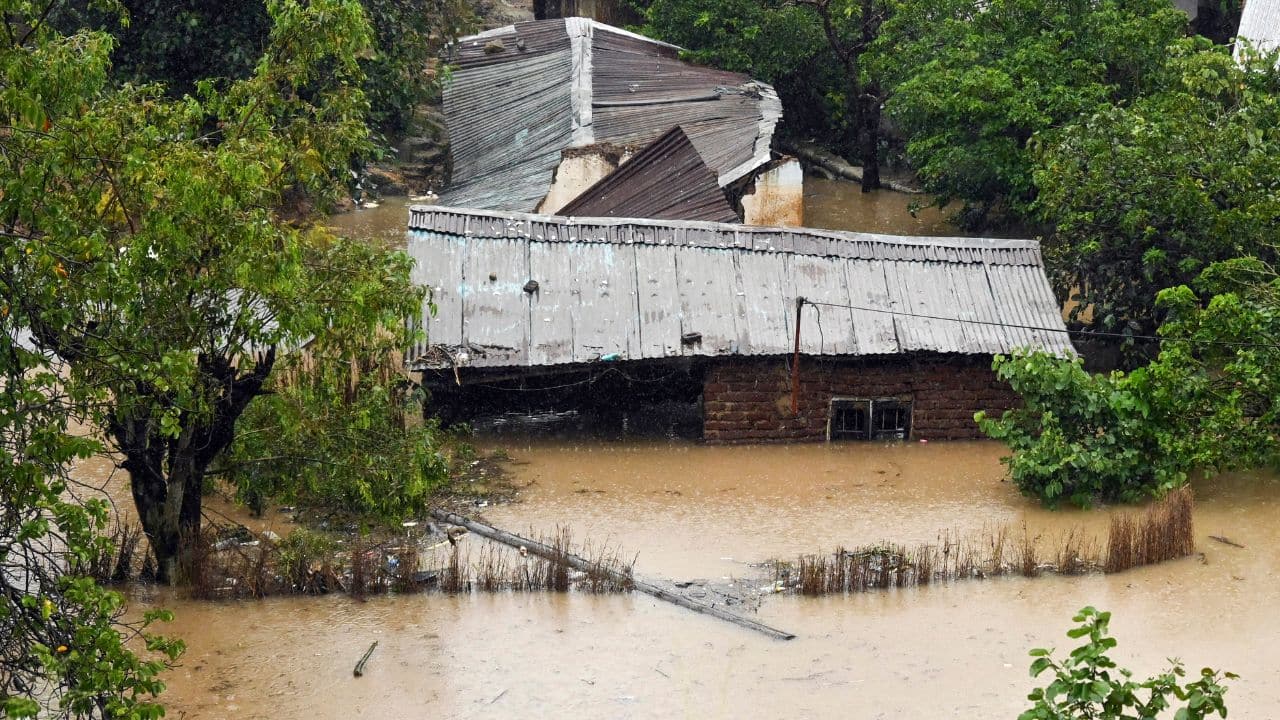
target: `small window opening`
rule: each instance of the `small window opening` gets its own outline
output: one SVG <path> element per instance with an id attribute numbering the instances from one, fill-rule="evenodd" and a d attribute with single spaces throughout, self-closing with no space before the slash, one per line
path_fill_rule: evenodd
<path id="1" fill-rule="evenodd" d="M 911 401 L 907 399 L 892 398 L 878 399 L 848 398 L 832 398 L 828 423 L 828 440 L 868 440 L 907 439 L 910 435 L 911 413 Z"/>
<path id="2" fill-rule="evenodd" d="M 910 434 L 911 412 L 911 401 L 887 400 L 881 400 L 872 402 L 872 439 L 907 439 Z"/>
<path id="3" fill-rule="evenodd" d="M 871 410 L 869 401 L 863 400 L 853 400 L 833 399 L 831 406 L 831 412 L 829 420 L 829 440 L 864 440 L 869 439 L 870 418 Z"/>

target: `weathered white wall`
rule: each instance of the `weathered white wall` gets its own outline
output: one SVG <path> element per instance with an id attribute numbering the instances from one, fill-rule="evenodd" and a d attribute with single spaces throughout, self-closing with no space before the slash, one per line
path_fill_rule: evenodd
<path id="1" fill-rule="evenodd" d="M 1265 52 L 1280 49 L 1280 0 L 1246 0 L 1237 37 L 1250 41 L 1255 48 Z M 1239 56 L 1240 45 L 1236 50 L 1237 60 Z"/>
<path id="2" fill-rule="evenodd" d="M 547 195 L 537 209 L 537 213 L 554 214 L 594 184 L 614 171 L 618 166 L 610 155 L 603 152 L 577 151 L 572 156 L 563 158 L 556 172 L 551 186 Z"/>
<path id="3" fill-rule="evenodd" d="M 1173 0 L 1174 6 L 1183 11 L 1188 15 L 1191 20 L 1196 20 L 1198 13 L 1200 0 Z"/>
<path id="4" fill-rule="evenodd" d="M 781 163 L 761 174 L 753 181 L 754 190 L 742 198 L 745 224 L 778 227 L 803 227 L 803 170 L 799 161 L 794 158 L 788 158 Z"/>

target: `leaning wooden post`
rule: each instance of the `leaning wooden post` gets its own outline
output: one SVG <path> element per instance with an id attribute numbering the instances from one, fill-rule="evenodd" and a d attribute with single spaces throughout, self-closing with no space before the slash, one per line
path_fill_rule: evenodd
<path id="1" fill-rule="evenodd" d="M 355 666 L 353 673 L 354 677 L 360 677 L 363 675 L 365 667 L 372 654 L 378 645 L 378 641 L 374 641 Z"/>
<path id="2" fill-rule="evenodd" d="M 628 584 L 634 589 L 664 601 L 750 629 L 776 639 L 789 640 L 794 639 L 794 634 L 771 627 L 729 611 L 722 607 L 690 598 L 654 584 L 642 581 L 567 552 L 530 539 L 521 537 L 451 512 L 440 509 L 432 509 L 429 514 L 438 521 L 467 528 L 471 532 L 491 540 L 513 547 L 522 549 L 530 554 L 585 572 L 598 572 L 607 574 L 620 584 Z"/>
<path id="3" fill-rule="evenodd" d="M 791 411 L 793 416 L 799 416 L 799 395 L 800 377 L 799 373 L 801 329 L 801 312 L 806 301 L 804 297 L 797 297 L 796 302 L 794 355 L 791 371 Z"/>

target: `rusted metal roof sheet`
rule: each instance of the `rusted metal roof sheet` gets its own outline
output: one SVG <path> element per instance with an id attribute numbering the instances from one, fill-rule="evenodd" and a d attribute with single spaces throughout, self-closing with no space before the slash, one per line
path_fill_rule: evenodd
<path id="1" fill-rule="evenodd" d="M 1237 37 L 1249 41 L 1255 48 L 1264 52 L 1274 51 L 1280 49 L 1280 0 L 1248 0 L 1244 6 Z M 1239 57 L 1239 47 L 1237 47 L 1237 57 Z"/>
<path id="2" fill-rule="evenodd" d="M 810 299 L 801 316 L 801 350 L 808 355 L 886 355 L 919 351 L 993 355 L 1026 346 L 1062 354 L 1074 353 L 1045 274 L 1037 242 L 1022 240 L 910 237 L 800 229 L 776 229 L 707 222 L 561 217 L 416 205 L 411 210 L 408 248 L 415 261 L 414 280 L 433 289 L 437 314 L 423 317 L 429 340 L 408 358 L 418 367 L 521 367 L 689 356 L 751 356 L 788 354 L 793 348 L 796 297 Z"/>
<path id="3" fill-rule="evenodd" d="M 606 217 L 640 217 L 653 219 L 700 220 L 723 222 L 737 222 L 738 218 L 713 174 L 680 127 L 675 127 L 655 141 L 556 213 L 561 216 Z"/>
<path id="4" fill-rule="evenodd" d="M 769 161 L 773 133 L 783 109 L 774 88 L 743 75 L 687 64 L 677 59 L 679 48 L 580 17 L 520 23 L 459 40 L 449 54 L 456 69 L 444 93 L 444 109 L 453 143 L 453 183 L 443 194 L 443 202 L 456 206 L 522 211 L 533 210 L 548 191 L 562 150 L 596 144 L 647 145 L 679 124 L 723 187 Z"/>
<path id="5" fill-rule="evenodd" d="M 566 81 L 571 71 L 570 40 L 560 20 L 558 34 L 537 23 L 518 38 L 525 42 L 525 50 L 516 50 L 516 34 L 497 32 L 461 44 L 454 79 L 443 100 L 446 116 L 466 120 L 449 122 L 453 159 L 453 184 L 447 194 L 449 202 L 478 207 L 534 207 L 546 193 L 563 148 L 569 144 L 573 134 L 571 88 Z M 486 54 L 484 47 L 497 47 L 492 43 L 501 43 L 506 50 Z"/>

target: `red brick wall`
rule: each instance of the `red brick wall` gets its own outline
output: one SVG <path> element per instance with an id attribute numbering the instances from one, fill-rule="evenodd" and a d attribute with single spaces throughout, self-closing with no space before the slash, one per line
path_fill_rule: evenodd
<path id="1" fill-rule="evenodd" d="M 714 444 L 780 441 L 825 441 L 830 399 L 834 396 L 868 398 L 908 396 L 913 400 L 911 434 L 912 439 L 967 439 L 983 437 L 972 417 L 977 410 L 1000 411 L 1017 405 L 1017 397 L 990 369 L 991 358 L 982 356 L 925 356 L 867 360 L 828 360 L 805 357 L 801 359 L 799 415 L 792 416 L 789 359 L 722 360 L 712 365 L 706 373 L 703 398 L 704 440 Z"/>

